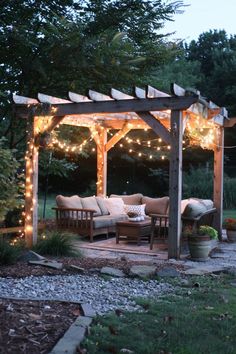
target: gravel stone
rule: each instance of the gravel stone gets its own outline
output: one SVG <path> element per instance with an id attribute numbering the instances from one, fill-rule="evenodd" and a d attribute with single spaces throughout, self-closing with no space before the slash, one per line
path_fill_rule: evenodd
<path id="1" fill-rule="evenodd" d="M 107 312 L 112 311 L 118 308 L 125 310 L 132 311 L 141 310 L 134 300 L 135 297 L 142 297 L 155 299 L 169 293 L 173 293 L 176 289 L 169 284 L 155 280 L 143 281 L 139 279 L 121 278 L 113 278 L 106 280 L 96 275 L 71 275 L 67 276 L 63 275 L 58 275 L 54 276 L 44 276 L 38 277 L 30 276 L 22 279 L 4 278 L 0 278 L 0 296 L 7 297 L 43 299 L 47 298 L 52 300 L 56 299 L 90 303 L 97 314 L 103 314 Z"/>

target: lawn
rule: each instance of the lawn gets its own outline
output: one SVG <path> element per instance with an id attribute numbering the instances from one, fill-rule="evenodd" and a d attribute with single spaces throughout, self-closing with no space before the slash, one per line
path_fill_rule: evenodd
<path id="1" fill-rule="evenodd" d="M 166 297 L 157 302 L 141 299 L 135 299 L 143 308 L 143 312 L 130 313 L 118 311 L 114 314 L 98 317 L 94 320 L 93 325 L 88 336 L 83 342 L 82 347 L 86 349 L 88 353 L 111 353 L 160 354 L 207 354 L 236 354 L 236 346 L 236 286 L 235 279 L 233 287 L 231 284 L 233 280 L 229 276 L 221 275 L 220 276 L 208 277 L 191 278 L 189 286 L 185 285 L 178 289 L 175 296 Z"/>

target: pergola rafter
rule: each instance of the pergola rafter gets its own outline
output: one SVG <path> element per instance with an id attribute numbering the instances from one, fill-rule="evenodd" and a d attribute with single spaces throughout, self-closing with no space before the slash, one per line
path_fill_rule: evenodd
<path id="1" fill-rule="evenodd" d="M 69 91 L 69 100 L 62 99 L 42 94 L 38 94 L 38 100 L 16 95 L 13 98 L 16 105 L 15 110 L 17 117 L 31 119 L 28 140 L 30 142 L 26 167 L 26 216 L 25 229 L 26 241 L 29 246 L 36 242 L 37 234 L 37 172 L 38 156 L 37 139 L 40 134 L 50 132 L 59 124 L 65 124 L 88 127 L 97 146 L 97 194 L 106 194 L 107 166 L 107 152 L 132 129 L 151 129 L 167 143 L 171 146 L 170 155 L 170 186 L 169 190 L 170 202 L 170 215 L 168 256 L 178 258 L 180 250 L 181 218 L 180 204 L 182 196 L 182 137 L 187 122 L 194 126 L 199 118 L 211 123 L 219 128 L 218 144 L 214 150 L 214 203 L 218 210 L 216 224 L 220 232 L 222 223 L 223 169 L 223 150 L 224 126 L 229 126 L 227 115 L 227 111 L 202 98 L 198 91 L 188 91 L 173 83 L 171 96 L 148 85 L 145 90 L 138 87 L 134 89 L 135 96 L 128 95 L 116 89 L 111 89 L 110 96 L 90 90 L 88 96 L 81 95 Z M 107 129 L 118 130 L 111 139 L 107 141 Z M 40 131 L 39 122 L 47 117 L 47 123 Z"/>

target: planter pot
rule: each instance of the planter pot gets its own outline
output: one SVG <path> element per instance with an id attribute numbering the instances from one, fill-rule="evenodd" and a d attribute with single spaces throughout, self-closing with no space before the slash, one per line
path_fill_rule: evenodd
<path id="1" fill-rule="evenodd" d="M 208 258 L 209 252 L 211 251 L 212 245 L 210 237 L 207 235 L 198 235 L 194 236 L 195 235 L 188 237 L 188 242 L 190 254 L 192 260 L 201 261 L 206 261 Z"/>
<path id="2" fill-rule="evenodd" d="M 226 230 L 227 236 L 229 242 L 236 242 L 236 230 Z"/>

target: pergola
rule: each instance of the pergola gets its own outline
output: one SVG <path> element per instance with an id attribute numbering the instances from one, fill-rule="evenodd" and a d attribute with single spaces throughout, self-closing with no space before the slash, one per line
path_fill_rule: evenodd
<path id="1" fill-rule="evenodd" d="M 220 108 L 215 104 L 202 98 L 199 92 L 188 91 L 175 84 L 171 84 L 171 96 L 150 86 L 145 89 L 135 87 L 133 96 L 129 95 L 112 88 L 109 96 L 90 90 L 87 97 L 76 93 L 69 92 L 69 100 L 62 99 L 38 93 L 38 99 L 35 99 L 17 95 L 13 95 L 16 116 L 27 119 L 27 141 L 28 147 L 26 155 L 26 182 L 25 205 L 25 235 L 26 243 L 30 247 L 37 242 L 38 211 L 38 151 L 40 138 L 51 131 L 60 124 L 88 127 L 97 146 L 97 194 L 106 196 L 107 174 L 107 152 L 132 129 L 151 129 L 170 146 L 169 181 L 169 195 L 170 199 L 169 220 L 168 258 L 179 258 L 180 252 L 181 219 L 182 179 L 182 143 L 184 131 L 187 125 L 190 129 L 201 128 L 202 123 L 211 130 L 211 142 L 214 153 L 214 204 L 217 209 L 215 225 L 221 236 L 222 220 L 223 184 L 224 126 L 231 126 L 236 123 L 236 119 L 229 119 L 225 108 Z M 109 141 L 106 134 L 109 129 L 118 130 Z"/>

